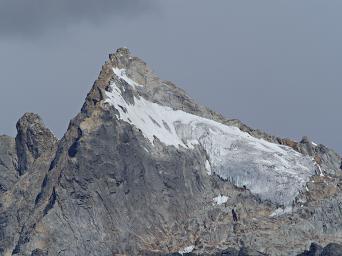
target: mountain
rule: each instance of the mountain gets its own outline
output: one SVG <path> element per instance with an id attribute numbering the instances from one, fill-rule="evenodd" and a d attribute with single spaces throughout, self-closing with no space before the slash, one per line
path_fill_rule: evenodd
<path id="1" fill-rule="evenodd" d="M 17 138 L 0 136 L 0 255 L 29 255 L 33 256 L 58 255 L 92 255 L 96 256 L 133 255 L 341 255 L 342 230 L 341 157 L 331 149 L 314 143 L 305 137 L 300 142 L 279 138 L 251 128 L 236 120 L 229 120 L 194 101 L 171 82 L 160 80 L 142 60 L 131 55 L 128 49 L 122 48 L 116 51 L 103 66 L 99 76 L 88 95 L 80 112 L 71 122 L 63 138 L 58 140 L 36 114 L 27 113 L 17 122 Z"/>

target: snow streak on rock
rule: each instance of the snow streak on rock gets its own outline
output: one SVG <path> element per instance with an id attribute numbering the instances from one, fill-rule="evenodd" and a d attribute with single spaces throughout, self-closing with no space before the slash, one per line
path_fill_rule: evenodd
<path id="1" fill-rule="evenodd" d="M 227 126 L 215 121 L 177 110 L 148 101 L 142 97 L 135 97 L 133 104 L 127 103 L 122 94 L 121 89 L 113 83 L 111 92 L 106 92 L 108 98 L 106 102 L 114 106 L 119 113 L 117 118 L 129 123 L 139 129 L 148 140 L 153 144 L 156 137 L 167 146 L 182 147 L 191 150 L 199 146 L 206 150 L 210 162 L 206 163 L 208 174 L 214 173 L 223 179 L 228 180 L 240 187 L 246 186 L 253 193 L 266 200 L 285 205 L 290 205 L 299 192 L 303 189 L 311 176 L 315 174 L 315 167 L 313 161 L 289 147 L 268 142 L 262 139 L 257 139 L 235 127 Z M 137 84 L 126 76 L 126 71 L 114 69 L 116 75 L 134 88 Z"/>
<path id="2" fill-rule="evenodd" d="M 205 165 L 207 172 L 208 175 L 212 175 L 212 172 L 210 163 L 207 159 Z"/>
<path id="3" fill-rule="evenodd" d="M 125 82 L 134 87 L 137 86 L 143 86 L 137 83 L 127 76 L 126 71 L 127 70 L 123 69 L 113 68 L 113 71 L 115 75 L 119 77 L 119 78 L 124 80 Z"/>
<path id="4" fill-rule="evenodd" d="M 290 214 L 292 211 L 292 207 L 290 206 L 285 207 L 287 208 L 279 208 L 275 210 L 275 211 L 271 213 L 270 217 L 276 217 L 281 216 L 286 214 Z"/>

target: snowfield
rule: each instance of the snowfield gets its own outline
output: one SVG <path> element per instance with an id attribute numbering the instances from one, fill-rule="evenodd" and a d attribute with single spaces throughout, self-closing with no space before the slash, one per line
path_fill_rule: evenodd
<path id="1" fill-rule="evenodd" d="M 191 150 L 201 146 L 206 151 L 209 158 L 205 165 L 208 175 L 215 174 L 223 179 L 228 180 L 239 187 L 245 186 L 262 199 L 283 205 L 290 205 L 301 190 L 305 189 L 306 184 L 317 168 L 310 157 L 306 157 L 289 147 L 268 142 L 262 139 L 257 139 L 235 127 L 227 126 L 212 120 L 200 117 L 183 111 L 177 110 L 148 101 L 142 97 L 134 97 L 134 104 L 127 103 L 122 95 L 123 91 L 113 82 L 111 86 L 112 92 L 106 92 L 106 102 L 113 106 L 119 113 L 117 118 L 131 124 L 142 131 L 143 135 L 153 144 L 155 137 L 168 146 L 181 147 Z M 114 69 L 114 73 L 134 89 L 138 84 L 127 77 L 125 70 Z"/>

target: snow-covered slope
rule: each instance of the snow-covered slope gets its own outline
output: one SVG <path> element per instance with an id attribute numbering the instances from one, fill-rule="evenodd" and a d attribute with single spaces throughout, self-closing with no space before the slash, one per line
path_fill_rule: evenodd
<path id="1" fill-rule="evenodd" d="M 262 139 L 257 139 L 235 127 L 227 126 L 215 121 L 151 102 L 136 93 L 134 97 L 134 103 L 127 102 L 123 94 L 127 88 L 117 85 L 115 81 L 111 84 L 111 92 L 106 92 L 108 98 L 106 102 L 114 106 L 118 113 L 117 118 L 127 122 L 140 129 L 143 135 L 153 144 L 156 138 L 167 146 L 182 147 L 191 150 L 199 146 L 205 150 L 209 158 L 206 167 L 209 175 L 214 173 L 223 179 L 229 180 L 238 187 L 246 186 L 253 193 L 266 200 L 285 205 L 290 205 L 297 195 L 305 186 L 311 176 L 315 174 L 316 168 L 312 159 L 301 154 L 288 147 L 268 142 Z M 139 84 L 127 77 L 125 70 L 113 69 L 119 82 L 132 87 L 128 89 L 134 90 Z"/>

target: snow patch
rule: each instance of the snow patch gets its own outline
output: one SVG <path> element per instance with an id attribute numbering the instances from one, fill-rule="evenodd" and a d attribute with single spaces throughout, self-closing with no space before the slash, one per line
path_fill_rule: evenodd
<path id="1" fill-rule="evenodd" d="M 127 72 L 126 69 L 119 69 L 115 67 L 114 69 L 113 67 L 113 70 L 114 74 L 125 81 L 130 85 L 134 87 L 137 86 L 141 86 L 141 87 L 143 86 L 137 83 L 133 80 L 127 76 Z"/>
<path id="2" fill-rule="evenodd" d="M 174 109 L 151 102 L 141 97 L 134 97 L 134 104 L 127 103 L 120 89 L 113 82 L 111 92 L 106 92 L 107 97 L 106 102 L 113 106 L 118 111 L 117 118 L 126 122 L 141 130 L 142 134 L 153 145 L 156 139 L 168 146 L 180 147 L 194 150 L 196 146 L 202 147 L 207 153 L 210 163 L 204 163 L 209 175 L 214 173 L 224 180 L 228 180 L 238 187 L 246 186 L 252 193 L 258 195 L 262 199 L 266 199 L 284 205 L 289 205 L 304 187 L 306 183 L 315 173 L 315 166 L 310 157 L 306 157 L 289 147 L 268 142 L 262 139 L 255 138 L 235 127 L 229 126 L 179 110 Z M 115 74 L 134 88 L 138 84 L 127 77 L 125 70 L 114 69 Z"/>
<path id="3" fill-rule="evenodd" d="M 287 207 L 285 208 L 279 208 L 275 210 L 275 211 L 271 213 L 270 217 L 277 217 L 282 215 L 291 213 L 292 211 L 292 207 Z"/>
<path id="4" fill-rule="evenodd" d="M 207 173 L 210 177 L 212 174 L 211 166 L 209 161 L 207 160 L 206 159 L 205 165 L 207 172 Z"/>
<path id="5" fill-rule="evenodd" d="M 189 253 L 191 253 L 194 249 L 195 248 L 192 244 L 191 246 L 186 247 L 178 252 L 178 253 L 183 255 Z"/>
<path id="6" fill-rule="evenodd" d="M 228 200 L 228 198 L 229 197 L 220 195 L 216 197 L 212 200 L 218 205 L 221 205 L 227 202 Z"/>
<path id="7" fill-rule="evenodd" d="M 312 161 L 314 162 L 314 166 L 319 170 L 319 173 L 320 177 L 324 177 L 325 176 L 321 167 L 315 160 L 313 157 Z"/>

